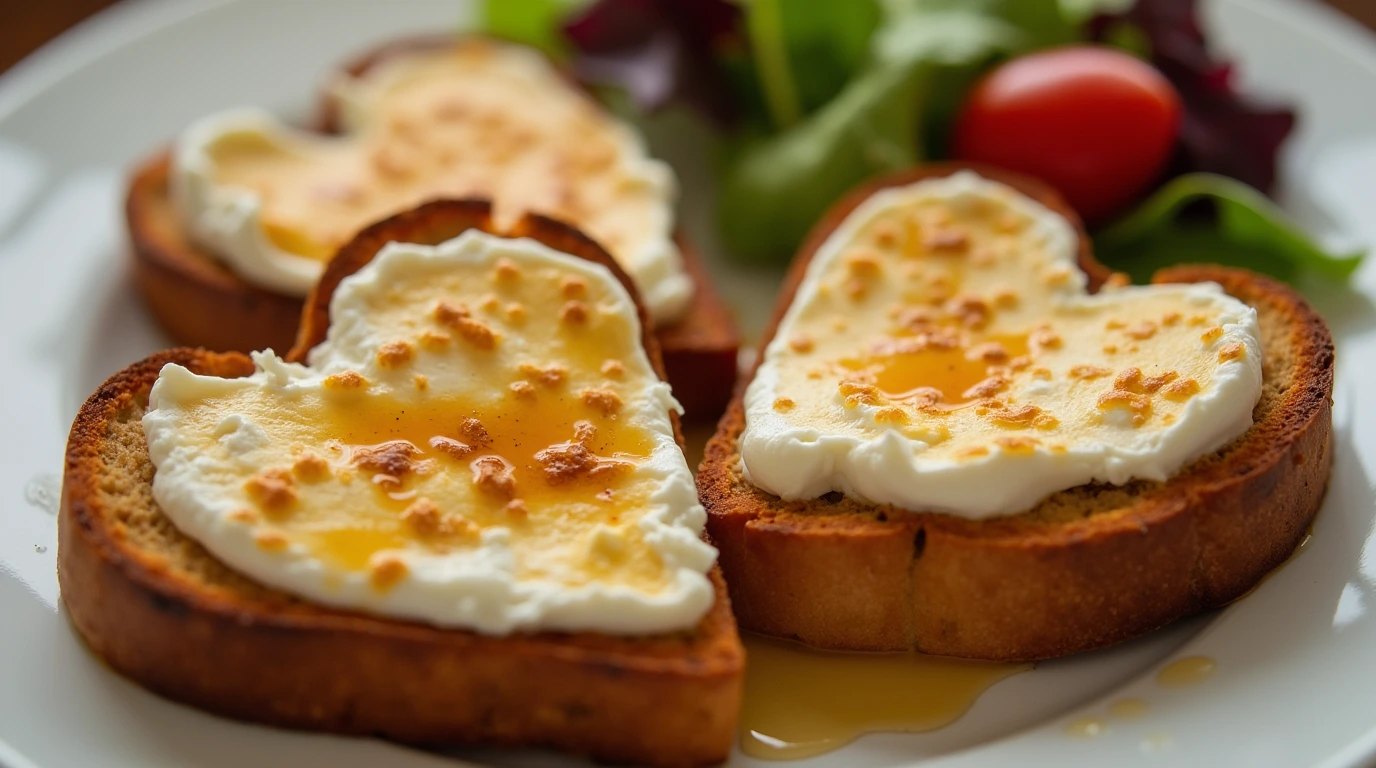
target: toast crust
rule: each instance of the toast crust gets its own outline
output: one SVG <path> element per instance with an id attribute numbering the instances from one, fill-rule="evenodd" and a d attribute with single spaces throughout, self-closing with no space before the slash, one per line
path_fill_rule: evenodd
<path id="1" fill-rule="evenodd" d="M 179 344 L 219 350 L 249 351 L 267 348 L 287 350 L 296 337 L 303 301 L 251 285 L 191 241 L 174 209 L 168 193 L 169 153 L 165 150 L 137 167 L 131 180 L 125 206 L 137 284 L 157 322 Z M 702 257 L 680 232 L 674 235 L 695 293 L 682 319 L 657 331 L 671 384 L 689 419 L 711 421 L 721 414 L 733 391 L 740 338 L 732 313 L 714 287 Z M 340 70 L 357 75 L 392 56 L 410 51 L 440 48 L 454 43 L 454 36 L 435 35 L 403 38 L 378 47 L 349 61 Z M 324 93 L 317 108 L 316 129 L 330 134 L 339 130 L 336 104 Z"/>
<path id="2" fill-rule="evenodd" d="M 1026 513 L 983 521 L 854 502 L 837 494 L 811 501 L 785 502 L 748 484 L 740 474 L 737 440 L 744 426 L 743 382 L 707 449 L 697 482 L 741 628 L 828 648 L 860 650 L 913 649 L 934 654 L 996 660 L 1031 660 L 1055 657 L 1116 643 L 1237 598 L 1288 557 L 1303 537 L 1322 500 L 1329 469 L 1334 345 L 1322 319 L 1290 287 L 1244 270 L 1192 265 L 1163 270 L 1153 282 L 1219 282 L 1227 292 L 1258 309 L 1266 337 L 1265 389 L 1252 429 L 1219 452 L 1190 464 L 1167 483 L 1134 482 L 1126 486 L 1092 485 L 1056 493 Z M 815 228 L 790 271 L 763 345 L 768 343 L 818 247 L 856 205 L 878 189 L 949 174 L 967 165 L 945 164 L 920 168 L 875 181 L 845 200 Z M 1040 185 L 976 166 L 982 175 L 1014 186 L 1062 213 L 1066 205 Z M 1082 232 L 1079 262 L 1096 288 L 1108 273 L 1092 256 Z"/>
<path id="3" fill-rule="evenodd" d="M 126 220 L 129 233 L 136 286 L 158 325 L 178 344 L 225 351 L 286 350 L 292 345 L 301 314 L 302 300 L 249 284 L 191 241 L 170 199 L 169 186 L 170 154 L 164 151 L 138 167 L 131 179 L 125 203 Z"/>
<path id="4" fill-rule="evenodd" d="M 494 637 L 311 604 L 238 575 L 176 529 L 153 505 L 150 490 L 153 470 L 139 424 L 149 391 L 163 365 L 176 362 L 197 372 L 230 377 L 249 375 L 254 364 L 242 354 L 176 348 L 153 356 L 114 375 L 82 407 L 69 438 L 59 529 L 59 577 L 69 616 L 82 638 L 116 670 L 161 695 L 230 717 L 277 726 L 381 737 L 409 743 L 549 746 L 603 760 L 663 766 L 704 766 L 725 760 L 734 741 L 745 658 L 720 573 L 711 571 L 718 600 L 692 631 L 638 638 L 585 633 L 533 633 Z M 468 228 L 490 226 L 489 206 L 480 201 L 442 201 L 388 219 L 367 229 L 345 248 L 312 298 L 320 316 L 308 314 L 295 360 L 323 337 L 331 290 L 399 232 L 428 233 L 440 241 Z M 609 267 L 642 306 L 628 278 L 599 246 L 566 225 L 530 215 L 516 225 L 520 233 Z M 646 323 L 642 337 L 656 372 L 664 376 L 658 349 Z M 160 546 L 150 547 L 138 528 L 153 517 Z"/>

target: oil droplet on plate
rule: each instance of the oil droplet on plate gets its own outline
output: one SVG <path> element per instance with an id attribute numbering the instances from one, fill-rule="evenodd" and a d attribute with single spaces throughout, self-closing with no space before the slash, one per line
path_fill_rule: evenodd
<path id="1" fill-rule="evenodd" d="M 1170 748 L 1173 744 L 1173 740 L 1169 734 L 1164 732 L 1157 732 L 1147 735 L 1140 743 L 1140 748 L 1145 752 L 1153 752 L 1162 751 Z"/>
<path id="2" fill-rule="evenodd" d="M 1082 717 L 1068 723 L 1066 727 L 1066 733 L 1072 737 L 1083 738 L 1094 738 L 1107 732 L 1108 726 L 1103 720 L 1091 717 Z"/>
<path id="3" fill-rule="evenodd" d="M 44 473 L 36 475 L 30 478 L 26 484 L 24 490 L 25 500 L 32 506 L 50 515 L 57 515 L 61 492 L 61 482 L 58 476 Z"/>
<path id="4" fill-rule="evenodd" d="M 1121 719 L 1135 719 L 1143 717 L 1149 712 L 1149 704 L 1142 699 L 1126 698 L 1114 702 L 1108 707 L 1109 714 L 1113 717 Z"/>
<path id="5" fill-rule="evenodd" d="M 799 644 L 744 634 L 748 661 L 740 730 L 742 750 L 751 757 L 776 760 L 805 758 L 832 751 L 866 733 L 886 731 L 915 732 L 937 730 L 959 719 L 983 692 L 1002 679 L 1031 668 L 1031 664 L 1002 664 L 932 656 L 916 653 L 847 653 L 818 651 Z"/>
<path id="6" fill-rule="evenodd" d="M 1210 678 L 1215 673 L 1217 665 L 1212 658 L 1201 656 L 1192 656 L 1183 658 L 1171 663 L 1159 671 L 1156 678 L 1158 684 L 1167 687 L 1183 687 L 1198 684 Z"/>

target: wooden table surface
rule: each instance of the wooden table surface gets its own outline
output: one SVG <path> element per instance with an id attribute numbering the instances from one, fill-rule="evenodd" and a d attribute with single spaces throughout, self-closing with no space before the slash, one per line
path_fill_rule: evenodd
<path id="1" fill-rule="evenodd" d="M 48 40 L 90 15 L 112 4 L 116 0 L 0 0 L 0 73 Z M 1324 0 L 1371 28 L 1376 29 L 1376 0 Z"/>

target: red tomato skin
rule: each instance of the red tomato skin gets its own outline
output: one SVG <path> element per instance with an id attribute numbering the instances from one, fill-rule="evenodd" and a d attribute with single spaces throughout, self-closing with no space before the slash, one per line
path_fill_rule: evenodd
<path id="1" fill-rule="evenodd" d="M 1060 190 L 1086 221 L 1097 222 L 1130 202 L 1158 177 L 1175 148 L 1181 117 L 1180 97 L 1168 80 L 1148 63 L 1112 48 L 1080 45 L 1048 50 L 1013 59 L 986 74 L 969 93 L 955 125 L 953 151 L 957 159 L 988 163 L 1036 176 Z"/>

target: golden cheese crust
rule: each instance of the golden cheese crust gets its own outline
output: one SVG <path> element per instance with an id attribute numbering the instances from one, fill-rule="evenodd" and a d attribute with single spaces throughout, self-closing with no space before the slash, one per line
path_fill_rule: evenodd
<path id="1" fill-rule="evenodd" d="M 116 670 L 158 693 L 230 717 L 286 727 L 383 737 L 409 743 L 547 746 L 603 760 L 661 766 L 696 766 L 721 762 L 731 750 L 740 703 L 744 656 L 719 571 L 711 572 L 718 600 L 693 631 L 638 639 L 587 633 L 543 633 L 493 637 L 314 605 L 250 581 L 222 564 L 172 526 L 151 498 L 152 467 L 140 422 L 149 391 L 164 363 L 177 362 L 199 373 L 231 377 L 251 374 L 253 363 L 242 354 L 176 348 L 153 356 L 114 375 L 82 407 L 69 438 L 59 529 L 59 577 L 69 617 L 89 646 Z M 343 249 L 311 301 L 294 360 L 323 338 L 330 292 L 342 277 L 368 262 L 383 242 L 404 233 L 419 242 L 444 240 L 466 229 L 491 227 L 487 203 L 441 201 L 375 224 Z M 566 225 L 531 215 L 515 225 L 520 234 L 608 266 L 636 297 L 626 277 L 600 247 Z M 649 324 L 643 340 L 658 375 L 665 374 Z"/>
<path id="2" fill-rule="evenodd" d="M 1330 462 L 1333 343 L 1322 318 L 1290 287 L 1244 270 L 1192 265 L 1158 272 L 1155 282 L 1214 281 L 1259 312 L 1265 352 L 1263 394 L 1252 429 L 1216 454 L 1193 462 L 1168 482 L 1084 486 L 1055 494 L 1024 514 L 981 521 L 856 502 L 835 493 L 813 501 L 785 502 L 752 486 L 740 475 L 737 442 L 745 424 L 740 388 L 707 448 L 697 483 L 741 628 L 799 640 L 823 648 L 866 650 L 914 649 L 935 654 L 994 660 L 1028 660 L 1054 657 L 1114 644 L 1240 597 L 1289 556 L 1303 537 L 1323 498 Z M 951 174 L 967 165 L 941 164 L 906 171 L 869 184 L 842 202 L 816 226 L 793 264 L 762 347 L 768 343 L 817 249 L 853 208 L 878 189 Z M 1042 185 L 1005 172 L 974 166 L 980 174 L 1012 186 L 1079 224 L 1061 198 Z M 1095 290 L 1108 276 L 1081 230 L 1079 262 Z"/>
<path id="3" fill-rule="evenodd" d="M 142 163 L 131 178 L 125 208 L 137 284 L 156 321 L 179 344 L 218 350 L 250 351 L 268 348 L 289 349 L 297 333 L 303 301 L 251 285 L 191 241 L 173 207 L 168 192 L 169 154 L 165 151 Z M 715 289 L 701 256 L 680 232 L 675 237 L 695 293 L 682 319 L 657 331 L 671 383 L 689 419 L 711 421 L 721 414 L 733 391 L 740 338 L 731 312 Z M 343 71 L 356 75 L 394 55 L 452 45 L 457 37 L 436 35 L 401 39 L 380 46 L 344 64 Z M 316 124 L 322 132 L 337 132 L 336 104 L 326 94 L 321 94 Z"/>

